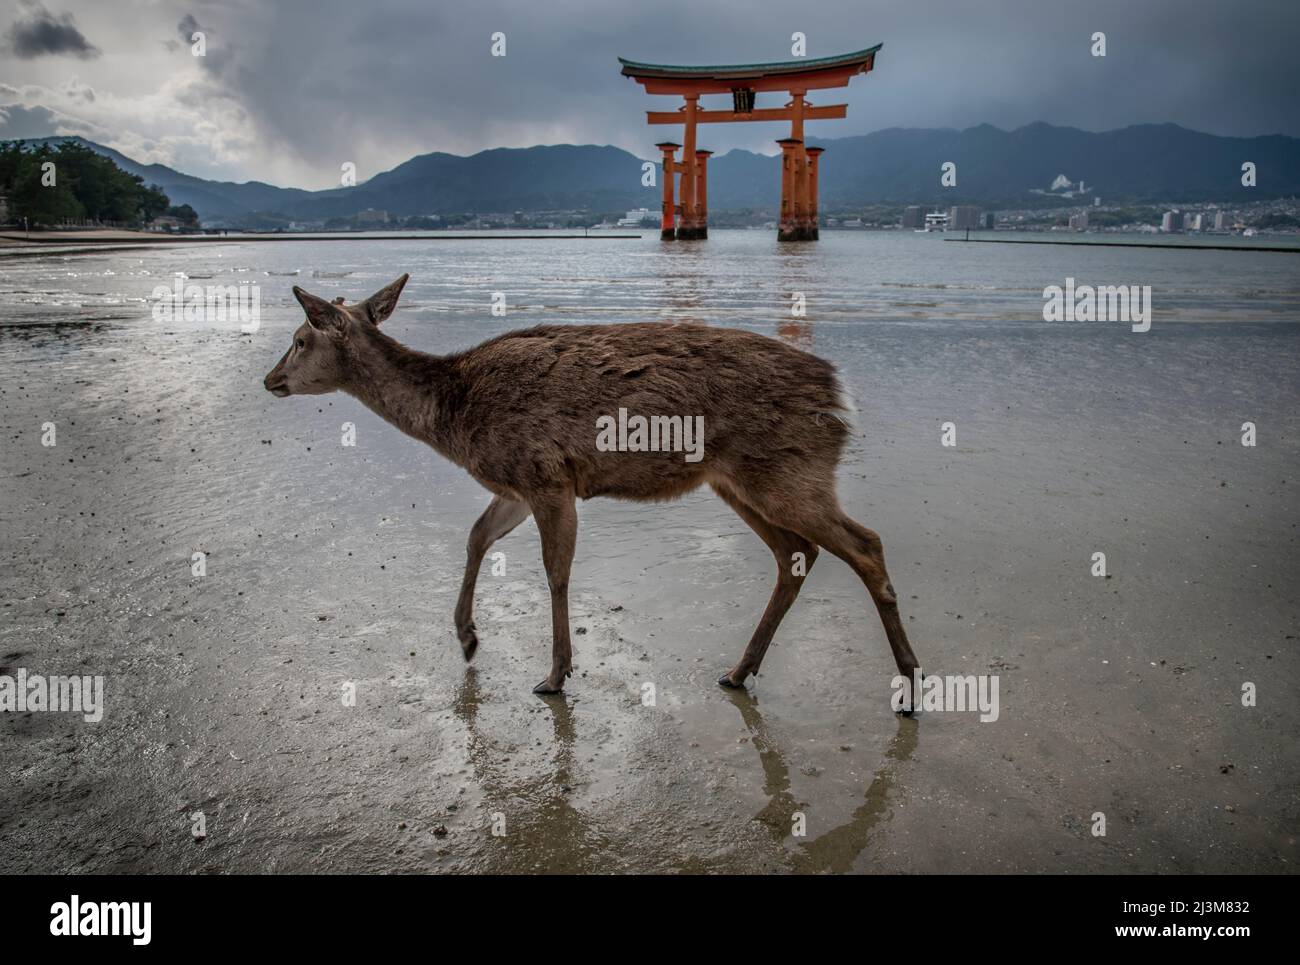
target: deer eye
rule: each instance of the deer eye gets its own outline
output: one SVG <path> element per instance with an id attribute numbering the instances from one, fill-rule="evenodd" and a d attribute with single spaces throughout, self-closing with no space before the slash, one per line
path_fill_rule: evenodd
<path id="1" fill-rule="evenodd" d="M 299 337 L 296 341 L 296 347 L 302 350 L 305 346 L 305 340 Z"/>

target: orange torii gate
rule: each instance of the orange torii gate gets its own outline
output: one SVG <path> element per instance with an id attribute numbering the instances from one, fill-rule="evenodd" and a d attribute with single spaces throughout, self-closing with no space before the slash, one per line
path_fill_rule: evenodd
<path id="1" fill-rule="evenodd" d="M 650 94 L 681 95 L 686 103 L 676 111 L 647 111 L 648 124 L 684 124 L 684 146 L 668 141 L 656 145 L 664 156 L 662 239 L 690 239 L 707 238 L 707 158 L 711 153 L 696 148 L 696 125 L 702 123 L 790 120 L 791 136 L 777 141 L 782 150 L 781 203 L 778 240 L 815 240 L 817 236 L 817 159 L 824 149 L 804 147 L 804 121 L 846 118 L 847 104 L 812 106 L 803 99 L 809 90 L 846 86 L 853 76 L 871 71 L 881 45 L 839 56 L 763 64 L 698 67 L 646 64 L 619 58 L 623 75 L 634 78 Z M 782 108 L 755 108 L 755 96 L 758 91 L 786 91 L 792 100 Z M 701 94 L 732 94 L 733 107 L 731 111 L 702 109 L 698 104 Z M 680 174 L 679 202 L 674 201 L 674 174 Z M 682 148 L 681 161 L 674 159 L 677 149 Z"/>

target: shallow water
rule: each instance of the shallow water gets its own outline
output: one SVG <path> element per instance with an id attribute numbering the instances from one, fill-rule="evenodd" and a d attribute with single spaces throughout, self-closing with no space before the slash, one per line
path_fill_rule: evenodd
<path id="1" fill-rule="evenodd" d="M 828 232 L 817 245 L 779 246 L 768 232 L 719 232 L 702 244 L 633 240 L 275 242 L 0 259 L 0 425 L 3 435 L 0 667 L 106 675 L 107 712 L 99 725 L 48 712 L 1 715 L 0 870 L 1291 871 L 1300 814 L 1296 663 L 1300 434 L 1300 255 L 960 244 L 929 235 Z M 471 668 L 461 660 L 451 621 L 469 527 L 488 497 L 469 477 L 343 396 L 275 400 L 260 385 L 302 317 L 289 287 L 360 298 L 407 270 L 413 275 L 388 331 L 414 348 L 449 352 L 526 324 L 687 319 L 759 330 L 834 360 L 857 404 L 859 429 L 840 473 L 845 509 L 881 533 L 909 632 L 928 673 L 997 673 L 1002 687 L 998 722 L 954 712 L 897 718 L 888 706 L 894 666 L 866 592 L 839 560 L 819 560 L 747 695 L 720 691 L 712 681 L 737 660 L 772 587 L 769 552 L 718 500 L 699 492 L 674 505 L 583 504 L 572 586 L 576 673 L 563 700 L 528 693 L 549 663 L 549 600 L 532 523 L 500 542 L 505 574 L 482 569 L 475 612 L 482 644 Z M 257 282 L 261 329 L 152 320 L 150 293 L 182 270 L 198 284 Z M 1151 285 L 1153 329 L 1142 335 L 1117 322 L 1044 323 L 1044 287 L 1081 283 Z M 1109 578 L 1089 575 L 1095 551 L 1106 552 Z M 1239 444 L 1244 421 L 1257 423 L 1258 446 Z M 1258 706 L 1240 706 L 1244 681 L 1258 685 Z M 939 445 L 943 422 L 956 424 L 956 448 Z M 207 576 L 191 576 L 192 553 L 207 553 Z M 44 422 L 57 424 L 57 446 L 39 444 Z M 207 839 L 191 837 L 194 812 L 205 814 Z M 343 422 L 356 424 L 356 447 L 340 445 Z M 491 315 L 492 292 L 505 293 L 507 316 Z M 1107 836 L 1089 833 L 1095 812 L 1107 814 Z M 791 317 L 795 292 L 806 298 L 806 317 Z"/>

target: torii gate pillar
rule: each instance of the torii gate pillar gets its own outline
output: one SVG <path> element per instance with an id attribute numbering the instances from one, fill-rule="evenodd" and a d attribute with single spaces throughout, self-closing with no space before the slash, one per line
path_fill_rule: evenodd
<path id="1" fill-rule="evenodd" d="M 696 164 L 697 190 L 694 215 L 695 231 L 693 237 L 702 239 L 707 238 L 708 214 L 707 189 L 707 161 L 713 152 L 706 150 L 696 150 Z"/>
<path id="2" fill-rule="evenodd" d="M 674 159 L 675 151 L 681 146 L 672 142 L 661 142 L 655 146 L 660 149 L 663 155 L 662 166 L 663 193 L 661 227 L 661 240 L 671 240 L 675 237 L 676 223 L 676 210 L 674 194 L 674 181 L 678 166 Z"/>
<path id="3" fill-rule="evenodd" d="M 778 229 L 778 241 L 803 240 L 796 197 L 799 165 L 803 147 L 802 141 L 794 138 L 784 138 L 777 141 L 782 151 L 781 180 L 781 196 Z"/>
<path id="4" fill-rule="evenodd" d="M 808 211 L 810 236 L 811 240 L 819 240 L 818 220 L 819 216 L 818 185 L 818 163 L 820 155 L 825 152 L 823 147 L 810 147 L 806 149 L 808 168 Z"/>
<path id="5" fill-rule="evenodd" d="M 697 149 L 697 121 L 699 93 L 687 93 L 684 97 L 685 102 L 683 114 L 684 126 L 684 141 L 682 152 L 680 193 L 682 218 L 676 234 L 677 240 L 688 240 L 706 237 L 706 227 L 699 221 L 699 161 Z"/>

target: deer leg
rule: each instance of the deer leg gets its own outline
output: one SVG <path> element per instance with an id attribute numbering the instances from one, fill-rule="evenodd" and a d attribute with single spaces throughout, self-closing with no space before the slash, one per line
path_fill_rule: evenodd
<path id="1" fill-rule="evenodd" d="M 877 608 L 900 674 L 911 680 L 920 663 L 911 649 L 898 609 L 897 597 L 885 567 L 882 542 L 877 532 L 864 527 L 833 507 L 833 512 L 814 518 L 792 523 L 797 530 L 849 564 L 864 582 Z"/>
<path id="2" fill-rule="evenodd" d="M 755 532 L 773 552 L 777 566 L 777 582 L 767 606 L 738 664 L 717 682 L 724 687 L 742 688 L 749 674 L 757 674 L 766 651 L 781 621 L 799 593 L 805 576 L 817 558 L 818 550 L 816 545 L 798 534 L 774 525 L 723 488 L 715 486 L 715 491 Z"/>
<path id="3" fill-rule="evenodd" d="M 472 659 L 478 645 L 476 630 L 472 617 L 474 592 L 478 573 L 484 556 L 493 543 L 506 535 L 527 518 L 531 511 L 526 503 L 496 495 L 472 527 L 467 546 L 467 564 L 455 612 L 456 631 L 466 661 Z"/>
<path id="4" fill-rule="evenodd" d="M 533 693 L 546 694 L 560 693 L 566 677 L 571 676 L 572 662 L 568 605 L 568 583 L 576 543 L 577 519 L 573 493 L 569 491 L 561 494 L 548 495 L 533 502 L 532 509 L 541 537 L 543 559 L 551 595 L 553 642 L 553 658 L 551 671 L 547 678 L 533 688 Z"/>

